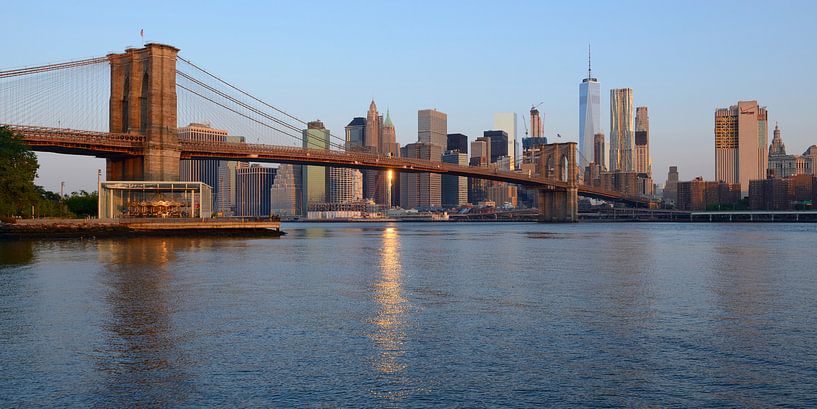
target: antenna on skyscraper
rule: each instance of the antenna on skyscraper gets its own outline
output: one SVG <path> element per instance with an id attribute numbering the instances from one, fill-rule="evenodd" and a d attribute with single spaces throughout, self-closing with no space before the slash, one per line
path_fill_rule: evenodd
<path id="1" fill-rule="evenodd" d="M 592 78 L 591 71 L 591 52 L 590 43 L 588 43 L 588 78 Z"/>

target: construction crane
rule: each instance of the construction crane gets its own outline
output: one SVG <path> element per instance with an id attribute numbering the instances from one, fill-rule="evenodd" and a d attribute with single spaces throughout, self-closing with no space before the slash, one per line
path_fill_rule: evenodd
<path id="1" fill-rule="evenodd" d="M 532 104 L 531 111 L 536 109 L 544 103 L 546 101 L 543 101 L 535 105 Z"/>
<path id="2" fill-rule="evenodd" d="M 528 127 L 524 114 L 521 114 L 521 116 L 523 120 L 523 124 L 525 128 L 525 138 L 529 137 L 528 136 L 529 131 Z"/>

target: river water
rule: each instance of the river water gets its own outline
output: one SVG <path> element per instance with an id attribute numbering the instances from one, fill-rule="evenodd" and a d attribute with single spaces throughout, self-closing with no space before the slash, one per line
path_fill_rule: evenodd
<path id="1" fill-rule="evenodd" d="M 288 235 L 279 239 L 150 238 L 72 241 L 0 242 L 0 406 L 187 407 L 191 406 L 338 407 L 726 406 L 817 405 L 817 224 L 500 224 L 404 223 L 400 224 L 284 224 Z"/>

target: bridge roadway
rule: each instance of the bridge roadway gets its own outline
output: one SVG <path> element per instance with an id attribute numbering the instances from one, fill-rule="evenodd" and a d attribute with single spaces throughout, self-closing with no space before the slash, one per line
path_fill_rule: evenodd
<path id="1" fill-rule="evenodd" d="M 567 182 L 519 172 L 503 171 L 484 167 L 464 166 L 418 159 L 386 157 L 367 153 L 300 148 L 285 146 L 257 144 L 180 140 L 179 147 L 182 159 L 212 159 L 328 166 L 421 173 L 432 173 L 485 179 L 517 184 L 532 189 L 565 190 L 569 187 Z M 144 155 L 145 136 L 68 129 L 18 125 L 5 125 L 15 133 L 21 135 L 24 141 L 37 151 L 105 157 L 138 156 Z M 613 192 L 585 185 L 577 185 L 578 192 L 581 196 L 640 205 L 647 203 L 644 199 L 627 197 L 619 192 Z"/>

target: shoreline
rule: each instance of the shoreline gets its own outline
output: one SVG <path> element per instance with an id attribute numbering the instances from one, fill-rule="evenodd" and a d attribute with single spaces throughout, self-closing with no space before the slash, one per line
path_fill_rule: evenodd
<path id="1" fill-rule="evenodd" d="M 11 223 L 0 223 L 0 240 L 49 239 L 86 239 L 132 237 L 278 237 L 287 234 L 280 229 L 280 221 L 272 220 L 189 219 L 134 219 L 112 220 L 88 219 L 21 219 Z"/>

